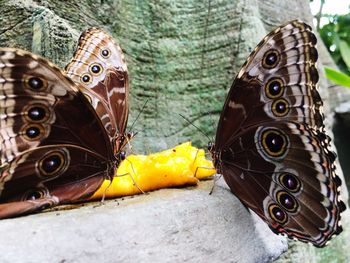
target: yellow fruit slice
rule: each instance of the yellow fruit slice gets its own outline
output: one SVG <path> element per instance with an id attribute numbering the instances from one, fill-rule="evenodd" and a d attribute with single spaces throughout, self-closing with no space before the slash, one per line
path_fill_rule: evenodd
<path id="1" fill-rule="evenodd" d="M 112 181 L 106 179 L 101 186 L 89 200 L 101 199 L 104 194 L 106 198 L 113 198 L 123 196 L 138 194 L 142 191 L 146 192 L 163 188 L 197 184 L 198 180 L 207 178 L 215 174 L 215 170 L 211 161 L 205 159 L 205 151 L 192 146 L 190 142 L 186 142 L 173 148 L 161 152 L 148 155 L 130 155 L 120 164 Z"/>

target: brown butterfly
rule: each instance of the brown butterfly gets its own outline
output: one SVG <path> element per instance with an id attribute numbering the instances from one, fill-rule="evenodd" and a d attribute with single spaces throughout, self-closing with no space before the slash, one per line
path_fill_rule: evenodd
<path id="1" fill-rule="evenodd" d="M 104 179 L 112 178 L 117 166 L 124 154 L 122 150 L 130 136 L 125 134 L 128 115 L 128 76 L 126 64 L 121 49 L 110 36 L 101 30 L 93 28 L 83 33 L 74 57 L 67 67 L 68 76 L 50 62 L 29 52 L 16 49 L 0 48 L 0 144 L 0 218 L 6 218 L 38 211 L 52 206 L 80 201 L 92 195 L 100 186 Z"/>
<path id="2" fill-rule="evenodd" d="M 291 21 L 268 34 L 258 45 L 249 57 L 238 74 L 228 94 L 218 125 L 215 144 L 209 146 L 217 171 L 221 173 L 234 194 L 248 207 L 260 216 L 275 233 L 286 234 L 288 237 L 311 243 L 318 247 L 323 247 L 333 235 L 341 233 L 340 213 L 345 210 L 345 205 L 340 199 L 341 180 L 336 174 L 335 160 L 337 155 L 329 149 L 330 139 L 325 133 L 322 110 L 322 101 L 316 87 L 319 76 L 315 65 L 318 57 L 316 46 L 316 38 L 310 26 L 300 21 Z"/>

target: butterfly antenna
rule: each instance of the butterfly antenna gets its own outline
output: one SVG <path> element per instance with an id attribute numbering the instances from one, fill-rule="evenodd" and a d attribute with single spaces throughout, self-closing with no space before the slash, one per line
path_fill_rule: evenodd
<path id="1" fill-rule="evenodd" d="M 210 142 L 213 140 L 205 133 L 195 125 L 187 118 L 181 114 L 179 114 L 182 118 L 186 120 L 188 123 L 194 127 L 202 134 L 206 137 L 207 137 Z"/>
<path id="2" fill-rule="evenodd" d="M 213 114 L 211 111 L 209 114 L 212 128 L 213 128 L 214 131 L 215 129 L 215 125 L 216 121 L 214 119 Z M 214 136 L 212 140 L 213 141 L 215 141 Z"/>
<path id="3" fill-rule="evenodd" d="M 148 98 L 145 103 L 143 105 L 136 118 L 133 122 L 130 128 L 130 130 L 132 130 L 136 122 L 139 118 L 143 111 L 144 111 L 145 107 L 147 104 L 149 100 Z"/>

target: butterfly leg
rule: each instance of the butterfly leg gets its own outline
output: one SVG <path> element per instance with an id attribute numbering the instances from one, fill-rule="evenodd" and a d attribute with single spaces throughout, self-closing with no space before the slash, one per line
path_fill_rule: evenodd
<path id="1" fill-rule="evenodd" d="M 214 182 L 209 193 L 209 195 L 211 195 L 214 189 L 216 182 L 220 179 L 222 175 L 221 174 L 218 176 L 214 175 Z M 209 167 L 196 167 L 195 174 L 194 172 L 194 177 L 196 177 L 197 172 L 199 169 L 214 170 L 215 170 L 215 168 Z"/>
<path id="2" fill-rule="evenodd" d="M 195 170 L 194 176 L 195 178 L 197 177 L 197 173 L 199 169 L 214 170 L 216 169 L 212 167 L 198 166 L 197 166 Z M 200 149 L 197 149 L 195 157 L 192 163 L 192 166 L 195 166 L 195 163 L 197 159 L 198 155 L 200 151 Z"/>
<path id="3" fill-rule="evenodd" d="M 134 154 L 132 144 L 131 146 L 130 139 L 135 135 L 131 135 L 130 138 L 127 136 L 125 137 L 127 142 L 126 144 L 128 145 L 129 151 L 133 154 Z"/>
<path id="4" fill-rule="evenodd" d="M 198 168 L 197 166 L 194 174 L 194 177 L 197 177 L 197 173 L 199 169 L 213 170 L 217 170 L 216 169 L 212 167 L 208 167 L 198 166 Z"/>
<path id="5" fill-rule="evenodd" d="M 103 194 L 100 204 L 103 204 L 105 200 L 106 194 L 107 191 L 112 184 L 113 179 L 112 177 L 112 181 L 111 179 L 108 185 L 105 189 L 103 193 Z"/>
<path id="6" fill-rule="evenodd" d="M 194 167 L 197 157 L 198 157 L 199 149 L 197 149 L 195 157 L 192 164 Z M 198 168 L 197 166 L 194 174 L 194 177 L 196 177 L 197 172 Z"/>
<path id="7" fill-rule="evenodd" d="M 115 177 L 120 177 L 129 175 L 133 182 L 133 184 L 140 192 L 144 194 L 149 194 L 145 192 L 138 186 L 138 185 L 135 180 L 133 176 L 128 172 L 129 173 L 122 174 L 120 175 L 116 174 Z M 134 172 L 132 173 L 136 175 L 136 173 L 132 164 L 132 162 L 127 159 L 124 160 L 127 161 L 130 163 L 132 171 Z"/>
<path id="8" fill-rule="evenodd" d="M 197 166 L 194 174 L 194 177 L 197 177 L 197 173 L 199 170 L 200 169 L 212 170 L 216 170 L 215 168 L 211 167 L 209 167 Z M 211 195 L 215 186 L 216 181 L 220 179 L 221 175 L 216 179 L 215 175 L 214 178 L 214 182 L 212 187 L 209 193 L 209 195 Z M 195 165 L 195 162 L 197 158 L 199 152 L 199 148 L 197 151 L 193 162 L 192 165 Z"/>
<path id="9" fill-rule="evenodd" d="M 214 178 L 212 187 L 209 193 L 210 196 L 212 193 L 213 193 L 215 185 L 216 185 L 216 182 L 223 176 L 220 174 L 218 175 L 214 175 Z"/>

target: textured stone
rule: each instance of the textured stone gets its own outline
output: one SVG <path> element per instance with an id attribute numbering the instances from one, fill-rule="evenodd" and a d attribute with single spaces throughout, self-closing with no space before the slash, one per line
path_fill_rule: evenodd
<path id="1" fill-rule="evenodd" d="M 251 215 L 248 211 L 231 193 L 225 184 L 219 183 L 214 189 L 213 195 L 209 195 L 213 181 L 201 182 L 199 186 L 186 189 L 170 189 L 153 192 L 149 194 L 121 200 L 108 201 L 102 205 L 95 207 L 91 204 L 81 208 L 63 211 L 55 211 L 14 219 L 2 220 L 0 225 L 1 239 L 7 242 L 2 242 L 1 249 L 1 262 L 155 262 L 238 262 L 242 263 L 267 262 L 277 258 L 287 247 L 286 239 L 273 234 L 264 223 Z"/>

